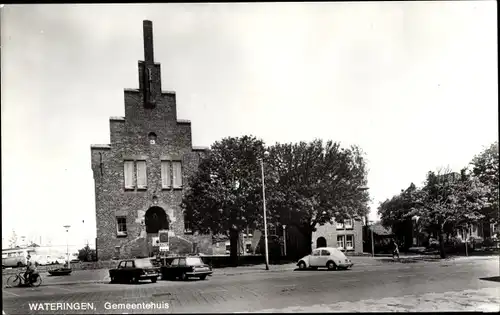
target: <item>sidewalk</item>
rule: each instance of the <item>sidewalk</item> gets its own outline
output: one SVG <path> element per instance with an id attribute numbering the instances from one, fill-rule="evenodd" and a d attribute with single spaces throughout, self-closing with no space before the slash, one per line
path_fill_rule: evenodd
<path id="1" fill-rule="evenodd" d="M 318 312 L 433 312 L 452 311 L 456 312 L 463 311 L 500 312 L 500 288 L 484 288 L 477 290 L 473 290 L 457 291 L 441 293 L 430 293 L 422 295 L 409 295 L 398 297 L 392 297 L 375 300 L 371 299 L 352 302 L 343 302 L 331 304 L 324 304 L 300 307 L 288 307 L 280 309 L 267 309 L 255 311 L 259 313 L 270 312 L 305 312 L 309 313 Z"/>

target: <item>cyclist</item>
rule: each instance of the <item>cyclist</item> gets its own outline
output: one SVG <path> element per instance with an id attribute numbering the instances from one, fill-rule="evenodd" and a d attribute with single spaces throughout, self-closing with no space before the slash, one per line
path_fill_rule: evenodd
<path id="1" fill-rule="evenodd" d="M 24 277 L 26 284 L 31 284 L 32 279 L 32 275 L 36 273 L 36 269 L 35 265 L 31 262 L 31 256 L 29 255 L 27 255 L 27 259 L 26 270 L 24 274 Z"/>

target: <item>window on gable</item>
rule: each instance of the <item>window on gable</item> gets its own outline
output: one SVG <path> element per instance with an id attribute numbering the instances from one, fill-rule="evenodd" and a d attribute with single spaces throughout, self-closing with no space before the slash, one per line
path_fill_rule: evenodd
<path id="1" fill-rule="evenodd" d="M 124 174 L 125 188 L 128 189 L 133 189 L 135 188 L 134 181 L 135 183 L 134 170 L 134 161 L 124 161 Z"/>
<path id="2" fill-rule="evenodd" d="M 148 135 L 149 143 L 152 144 L 156 144 L 157 138 L 157 136 L 154 132 L 150 132 Z"/>
<path id="3" fill-rule="evenodd" d="M 127 228 L 126 217 L 122 216 L 116 218 L 117 222 L 117 235 L 120 236 L 126 236 L 127 234 Z"/>
<path id="4" fill-rule="evenodd" d="M 172 163 L 173 183 L 173 187 L 176 188 L 182 188 L 182 165 L 181 161 L 173 161 Z"/>
<path id="5" fill-rule="evenodd" d="M 171 188 L 172 184 L 171 173 L 172 175 L 171 166 L 171 162 L 169 161 L 161 161 L 161 169 L 162 187 L 163 189 L 167 189 Z"/>
<path id="6" fill-rule="evenodd" d="M 136 162 L 137 174 L 137 188 L 140 189 L 146 189 L 147 187 L 147 174 L 146 161 L 138 161 Z"/>

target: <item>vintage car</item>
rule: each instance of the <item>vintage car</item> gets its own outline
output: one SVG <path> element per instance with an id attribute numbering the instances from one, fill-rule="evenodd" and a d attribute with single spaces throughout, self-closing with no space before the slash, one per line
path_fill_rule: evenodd
<path id="1" fill-rule="evenodd" d="M 347 269 L 353 266 L 353 264 L 339 249 L 330 247 L 321 247 L 313 250 L 311 254 L 306 256 L 302 258 L 298 261 L 297 266 L 302 270 L 309 268 L 316 269 L 321 267 L 325 267 L 329 270 L 343 269 Z"/>
<path id="2" fill-rule="evenodd" d="M 109 275 L 112 283 L 121 282 L 137 283 L 141 280 L 151 280 L 154 284 L 160 275 L 159 276 L 158 268 L 154 267 L 150 259 L 146 258 L 144 259 L 128 259 L 120 261 L 117 268 L 109 270 Z"/>
<path id="3" fill-rule="evenodd" d="M 161 268 L 162 279 L 176 280 L 177 279 L 186 280 L 189 278 L 198 278 L 202 280 L 205 280 L 207 276 L 211 275 L 212 271 L 211 267 L 204 263 L 200 257 L 194 256 L 183 256 L 173 258 L 170 262 L 163 266 Z"/>

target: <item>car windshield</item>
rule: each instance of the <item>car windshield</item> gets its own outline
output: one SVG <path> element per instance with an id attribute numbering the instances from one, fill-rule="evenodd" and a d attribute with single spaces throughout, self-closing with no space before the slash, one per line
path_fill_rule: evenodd
<path id="1" fill-rule="evenodd" d="M 136 268 L 152 268 L 154 267 L 149 259 L 142 259 L 140 260 L 135 260 L 135 264 Z"/>
<path id="2" fill-rule="evenodd" d="M 194 266 L 203 265 L 203 261 L 198 257 L 187 257 L 186 260 L 187 265 L 190 266 Z"/>

